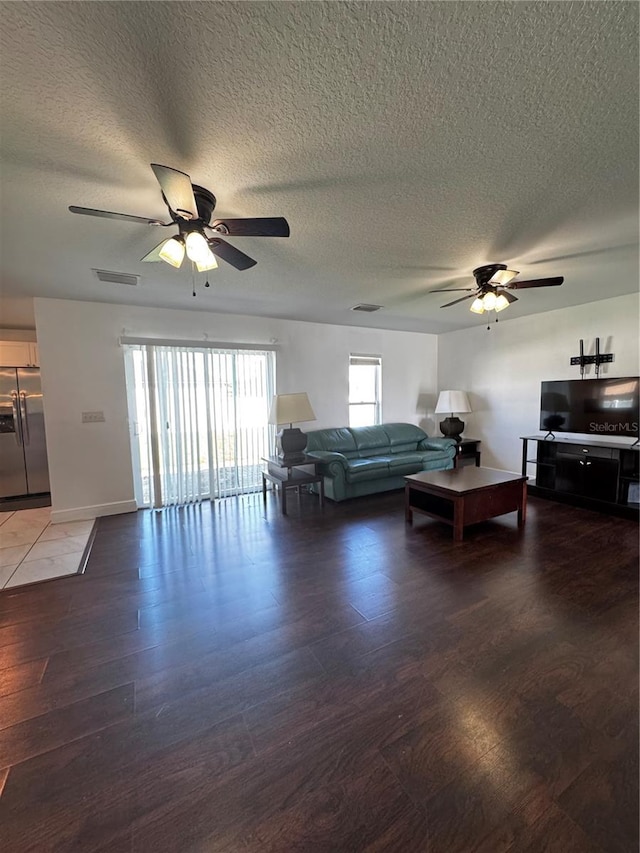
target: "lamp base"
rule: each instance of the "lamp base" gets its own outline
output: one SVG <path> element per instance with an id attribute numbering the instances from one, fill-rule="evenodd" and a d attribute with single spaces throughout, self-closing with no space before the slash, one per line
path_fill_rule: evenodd
<path id="1" fill-rule="evenodd" d="M 458 417 L 452 416 L 444 419 L 439 425 L 442 434 L 446 437 L 452 438 L 459 442 L 465 425 Z"/>
<path id="2" fill-rule="evenodd" d="M 300 463 L 305 457 L 304 451 L 307 444 L 307 436 L 298 428 L 289 427 L 284 429 L 277 435 L 278 445 L 278 458 L 283 465 Z"/>

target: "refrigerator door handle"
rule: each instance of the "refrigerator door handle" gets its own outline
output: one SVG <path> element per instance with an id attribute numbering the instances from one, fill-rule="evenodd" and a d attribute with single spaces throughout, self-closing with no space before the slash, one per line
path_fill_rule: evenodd
<path id="1" fill-rule="evenodd" d="M 16 442 L 19 446 L 23 446 L 22 422 L 21 419 L 18 404 L 18 395 L 16 391 L 12 391 L 11 394 L 12 405 Z"/>
<path id="2" fill-rule="evenodd" d="M 29 444 L 29 431 L 26 392 L 20 392 L 19 399 L 20 397 L 20 411 L 22 426 L 23 442 L 25 446 Z"/>

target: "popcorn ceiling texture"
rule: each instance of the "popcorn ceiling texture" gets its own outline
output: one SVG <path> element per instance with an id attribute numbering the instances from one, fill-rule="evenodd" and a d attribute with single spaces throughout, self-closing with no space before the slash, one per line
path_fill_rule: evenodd
<path id="1" fill-rule="evenodd" d="M 506 313 L 513 317 L 637 290 L 637 198 L 638 176 L 638 5 L 625 2 L 392 2 L 182 2 L 4 3 L 0 68 L 2 79 L 2 282 L 3 292 L 252 314 L 412 330 L 441 331 L 479 323 L 464 303 L 441 312 L 442 294 L 425 295 L 432 287 L 471 287 L 471 268 L 490 261 L 507 261 L 527 277 L 565 274 L 564 287 L 525 293 Z M 289 240 L 238 239 L 235 244 L 257 259 L 259 266 L 243 274 L 221 263 L 210 288 L 193 301 L 190 273 L 138 261 L 166 233 L 143 226 L 71 216 L 69 204 L 161 217 L 165 209 L 148 163 L 159 162 L 184 170 L 218 197 L 217 213 L 232 216 L 285 215 L 293 232 Z M 143 275 L 137 289 L 99 284 L 90 275 L 95 267 Z M 364 317 L 347 309 L 358 302 L 376 302 L 386 309 Z"/>

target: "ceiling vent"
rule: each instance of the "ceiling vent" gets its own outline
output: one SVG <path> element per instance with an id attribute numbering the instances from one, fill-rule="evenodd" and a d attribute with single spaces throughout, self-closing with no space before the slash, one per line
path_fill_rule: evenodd
<path id="1" fill-rule="evenodd" d="M 140 276 L 133 274 L 124 273 L 113 271 L 94 269 L 93 272 L 101 282 L 123 284 L 133 286 L 137 286 L 139 283 Z"/>
<path id="2" fill-rule="evenodd" d="M 350 310 L 354 311 L 358 311 L 367 313 L 371 313 L 380 310 L 383 306 L 379 305 L 362 303 L 352 307 Z"/>

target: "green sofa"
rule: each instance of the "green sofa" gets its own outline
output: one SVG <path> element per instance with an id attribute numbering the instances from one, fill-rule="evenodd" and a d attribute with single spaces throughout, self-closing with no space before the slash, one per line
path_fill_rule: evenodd
<path id="1" fill-rule="evenodd" d="M 396 489 L 404 488 L 406 475 L 422 471 L 453 468 L 456 451 L 456 441 L 450 438 L 431 438 L 418 426 L 407 423 L 392 423 L 383 425 L 354 428 L 342 427 L 308 432 L 306 454 L 318 459 L 317 469 L 324 477 L 325 496 L 335 501 Z"/>

